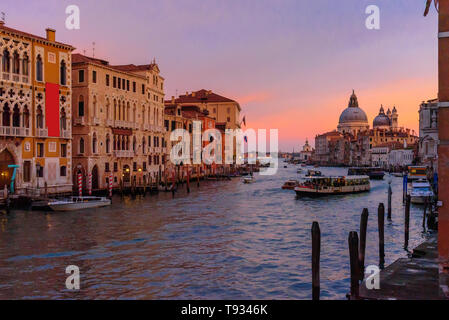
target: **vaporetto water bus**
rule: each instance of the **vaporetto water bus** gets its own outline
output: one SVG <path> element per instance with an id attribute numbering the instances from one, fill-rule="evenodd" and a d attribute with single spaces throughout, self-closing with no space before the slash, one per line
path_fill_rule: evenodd
<path id="1" fill-rule="evenodd" d="M 307 196 L 311 197 L 316 196 L 337 195 L 342 194 L 348 194 L 366 192 L 370 191 L 370 177 L 363 175 L 365 176 L 336 176 L 324 177 L 326 176 L 318 177 L 308 177 L 294 189 L 298 196 Z"/>

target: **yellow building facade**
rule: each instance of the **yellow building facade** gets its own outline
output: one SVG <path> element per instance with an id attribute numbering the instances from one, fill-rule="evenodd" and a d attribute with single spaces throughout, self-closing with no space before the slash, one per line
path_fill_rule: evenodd
<path id="1" fill-rule="evenodd" d="M 0 22 L 0 183 L 0 188 L 10 184 L 13 171 L 8 165 L 16 165 L 15 193 L 24 194 L 46 185 L 48 193 L 65 193 L 72 191 L 71 172 L 71 54 L 73 47 L 56 41 L 55 30 L 46 29 L 46 37 L 41 37 L 7 27 L 4 22 Z"/>

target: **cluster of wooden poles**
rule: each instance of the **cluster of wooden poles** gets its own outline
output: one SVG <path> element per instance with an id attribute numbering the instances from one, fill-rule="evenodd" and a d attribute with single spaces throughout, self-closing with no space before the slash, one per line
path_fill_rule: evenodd
<path id="1" fill-rule="evenodd" d="M 349 233 L 348 240 L 350 263 L 351 286 L 350 293 L 347 295 L 348 299 L 359 299 L 359 287 L 364 278 L 365 268 L 365 261 L 366 239 L 369 214 L 368 209 L 364 208 L 361 215 L 360 226 L 360 239 L 356 230 Z M 321 240 L 321 233 L 319 223 L 315 221 L 312 225 L 311 231 L 312 235 L 312 300 L 320 300 L 320 262 Z M 377 216 L 379 244 L 379 268 L 384 270 L 385 264 L 385 238 L 384 240 L 385 230 L 384 226 L 385 220 L 385 206 L 381 202 L 378 207 L 378 212 Z M 435 216 L 433 213 L 433 204 L 429 198 L 425 203 L 423 217 L 423 227 L 425 231 L 427 217 L 427 225 L 429 229 L 435 229 Z M 404 249 L 408 252 L 410 224 L 410 195 L 406 195 L 404 227 Z M 388 204 L 387 219 L 391 222 L 391 185 L 388 191 Z M 429 214 L 427 214 L 427 208 L 431 208 Z"/>

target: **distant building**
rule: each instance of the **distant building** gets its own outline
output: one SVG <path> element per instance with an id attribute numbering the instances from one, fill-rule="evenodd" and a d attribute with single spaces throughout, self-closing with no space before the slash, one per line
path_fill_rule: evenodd
<path id="1" fill-rule="evenodd" d="M 390 168 L 404 168 L 410 165 L 414 164 L 415 152 L 414 147 L 409 147 L 411 148 L 399 149 L 391 150 L 388 157 L 388 164 Z"/>
<path id="2" fill-rule="evenodd" d="M 308 139 L 306 139 L 306 142 L 299 154 L 299 160 L 303 162 L 307 162 L 311 160 L 314 152 L 314 150 L 310 145 L 308 141 Z"/>
<path id="3" fill-rule="evenodd" d="M 419 114 L 419 159 L 422 164 L 432 168 L 437 169 L 438 156 L 437 149 L 439 137 L 438 136 L 438 99 L 435 99 L 424 102 L 420 105 Z"/>
<path id="4" fill-rule="evenodd" d="M 342 113 L 339 118 L 338 131 L 343 134 L 349 133 L 355 136 L 360 132 L 369 129 L 369 125 L 367 116 L 365 112 L 360 108 L 357 97 L 353 91 L 349 101 L 348 106 Z"/>

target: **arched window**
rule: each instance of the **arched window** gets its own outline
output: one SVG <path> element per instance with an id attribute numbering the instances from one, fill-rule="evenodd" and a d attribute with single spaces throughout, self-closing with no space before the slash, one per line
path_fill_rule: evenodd
<path id="1" fill-rule="evenodd" d="M 28 128 L 30 127 L 30 113 L 28 108 L 25 104 L 23 114 L 23 127 Z"/>
<path id="2" fill-rule="evenodd" d="M 22 73 L 24 76 L 28 76 L 29 74 L 29 58 L 27 54 L 25 52 L 22 62 Z"/>
<path id="3" fill-rule="evenodd" d="M 96 133 L 93 134 L 92 145 L 92 151 L 95 155 L 97 152 L 97 138 Z"/>
<path id="4" fill-rule="evenodd" d="M 15 51 L 13 55 L 13 65 L 12 63 L 13 68 L 12 70 L 14 74 L 19 74 L 20 72 L 20 59 L 19 55 L 17 51 Z"/>
<path id="5" fill-rule="evenodd" d="M 135 153 L 136 151 L 136 138 L 134 135 L 133 139 L 133 143 L 132 148 L 134 149 L 132 149 Z"/>
<path id="6" fill-rule="evenodd" d="M 97 99 L 95 95 L 93 98 L 93 117 L 97 117 Z"/>
<path id="7" fill-rule="evenodd" d="M 5 72 L 9 73 L 10 71 L 10 54 L 8 50 L 6 49 L 4 49 L 2 59 L 2 71 Z"/>
<path id="8" fill-rule="evenodd" d="M 110 152 L 110 138 L 109 134 L 107 134 L 106 139 L 106 153 L 109 154 Z"/>
<path id="9" fill-rule="evenodd" d="M 13 127 L 20 127 L 20 110 L 18 105 L 16 104 L 13 109 Z"/>
<path id="10" fill-rule="evenodd" d="M 60 70 L 60 81 L 61 85 L 66 86 L 67 82 L 67 68 L 66 64 L 64 60 L 61 61 Z"/>
<path id="11" fill-rule="evenodd" d="M 43 63 L 41 55 L 38 55 L 36 59 L 36 80 L 42 82 L 43 80 Z"/>
<path id="12" fill-rule="evenodd" d="M 66 130 L 67 128 L 67 124 L 66 113 L 64 108 L 61 109 L 60 120 L 60 129 L 62 130 Z"/>
<path id="13" fill-rule="evenodd" d="M 126 137 L 122 136 L 122 146 L 121 150 L 126 150 L 126 143 L 125 138 Z"/>
<path id="14" fill-rule="evenodd" d="M 81 95 L 80 94 L 78 105 L 78 113 L 79 117 L 83 117 L 84 115 L 84 97 Z"/>
<path id="15" fill-rule="evenodd" d="M 81 138 L 79 144 L 79 152 L 80 154 L 84 154 L 84 140 L 85 139 Z"/>
<path id="16" fill-rule="evenodd" d="M 144 136 L 142 139 L 142 153 L 145 154 L 146 152 L 146 140 Z"/>
<path id="17" fill-rule="evenodd" d="M 42 129 L 43 127 L 43 114 L 41 106 L 38 106 L 36 113 L 36 126 L 38 129 Z"/>
<path id="18" fill-rule="evenodd" d="M 5 127 L 9 127 L 10 125 L 10 109 L 8 103 L 5 103 L 3 110 L 2 116 L 3 122 L 2 120 L 2 125 Z"/>
<path id="19" fill-rule="evenodd" d="M 111 118 L 109 118 L 110 116 L 110 106 L 109 99 L 107 99 L 106 102 L 106 111 L 105 109 L 106 114 L 106 118 L 107 120 Z"/>

